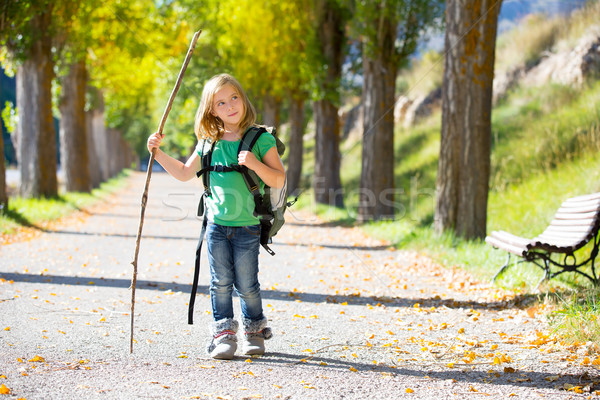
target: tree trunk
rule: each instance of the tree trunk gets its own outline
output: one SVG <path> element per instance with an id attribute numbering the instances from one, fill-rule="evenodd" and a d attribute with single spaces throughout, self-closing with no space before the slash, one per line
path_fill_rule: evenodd
<path id="1" fill-rule="evenodd" d="M 0 122 L 0 213 L 4 209 L 8 209 L 8 199 L 6 187 L 6 176 L 5 165 L 4 148 L 4 144 L 2 130 L 2 125 Z"/>
<path id="2" fill-rule="evenodd" d="M 54 76 L 51 49 L 51 39 L 46 35 L 50 22 L 49 12 L 32 18 L 31 25 L 33 31 L 42 33 L 39 40 L 35 41 L 26 60 L 18 67 L 16 83 L 17 99 L 17 106 L 19 114 L 18 127 L 18 156 L 21 179 L 20 193 L 24 197 L 52 197 L 58 195 L 56 133 L 53 121 L 51 85 Z"/>
<path id="3" fill-rule="evenodd" d="M 288 163 L 287 174 L 287 185 L 288 193 L 292 194 L 298 191 L 300 185 L 303 161 L 303 146 L 304 124 L 304 99 L 298 99 L 290 96 L 290 137 L 287 150 L 286 151 L 288 155 L 287 159 Z"/>
<path id="4" fill-rule="evenodd" d="M 315 164 L 313 182 L 315 194 L 315 201 L 318 203 L 327 204 L 338 207 L 343 207 L 343 196 L 340 177 L 340 165 L 339 136 L 340 126 L 338 116 L 338 108 L 328 101 L 321 100 L 314 103 L 314 117 L 316 128 L 315 159 Z"/>
<path id="5" fill-rule="evenodd" d="M 278 100 L 274 97 L 268 94 L 263 97 L 263 124 L 274 127 L 278 130 L 280 123 L 280 104 Z"/>
<path id="6" fill-rule="evenodd" d="M 437 232 L 452 230 L 458 235 L 468 239 L 483 238 L 486 233 L 487 205 L 489 187 L 491 136 L 492 86 L 493 81 L 497 20 L 502 1 L 490 0 L 467 1 L 463 0 L 448 0 L 446 11 L 446 30 L 445 41 L 446 55 L 444 68 L 443 89 L 441 144 L 438 169 L 435 226 Z"/>
<path id="7" fill-rule="evenodd" d="M 317 23 L 318 40 L 321 46 L 320 50 L 326 65 L 326 70 L 321 87 L 324 94 L 322 98 L 314 103 L 314 116 L 316 127 L 314 182 L 315 199 L 317 203 L 329 204 L 337 207 L 343 207 L 343 196 L 340 175 L 340 153 L 339 149 L 340 137 L 340 126 L 338 114 L 339 94 L 339 82 L 341 78 L 344 37 L 344 19 L 341 9 L 335 0 L 322 0 L 318 7 L 319 15 Z"/>
<path id="8" fill-rule="evenodd" d="M 389 219 L 394 218 L 394 117 L 393 112 L 395 100 L 395 83 L 397 71 L 397 64 L 395 52 L 396 23 L 385 17 L 380 25 L 380 33 L 378 43 L 378 52 L 373 58 L 369 57 L 368 52 L 364 51 L 363 64 L 364 75 L 363 88 L 363 107 L 364 112 L 363 133 L 362 166 L 359 205 L 357 220 L 362 221 L 370 220 Z"/>
<path id="9" fill-rule="evenodd" d="M 62 87 L 60 103 L 60 109 L 61 117 L 60 126 L 61 164 L 65 175 L 66 191 L 89 192 L 92 187 L 89 169 L 89 163 L 85 111 L 86 69 L 85 58 L 70 65 L 68 74 L 62 80 Z"/>
<path id="10" fill-rule="evenodd" d="M 93 110 L 87 110 L 86 113 L 86 127 L 88 155 L 88 168 L 90 176 L 90 180 L 93 188 L 99 187 L 102 181 L 102 173 L 100 168 L 98 155 L 97 150 L 94 143 L 94 127 L 93 123 L 95 111 Z"/>

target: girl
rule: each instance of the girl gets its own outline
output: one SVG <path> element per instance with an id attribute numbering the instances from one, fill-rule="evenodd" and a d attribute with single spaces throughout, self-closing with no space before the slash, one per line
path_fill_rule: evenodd
<path id="1" fill-rule="evenodd" d="M 217 359 L 232 359 L 237 347 L 238 322 L 233 318 L 232 291 L 234 287 L 240 299 L 242 318 L 244 355 L 265 354 L 264 340 L 272 336 L 263 312 L 258 273 L 258 257 L 260 241 L 260 221 L 253 215 L 254 203 L 241 174 L 236 172 L 225 173 L 211 172 L 210 181 L 210 196 L 204 199 L 209 221 L 206 239 L 211 278 L 210 291 L 213 320 L 211 327 L 212 337 L 207 347 L 210 356 Z M 212 159 L 212 165 L 224 165 L 239 164 L 255 171 L 262 181 L 272 187 L 281 188 L 285 182 L 285 170 L 277 151 L 274 137 L 267 133 L 262 134 L 251 152 L 243 151 L 237 154 L 239 143 L 246 130 L 255 124 L 256 112 L 239 82 L 230 75 L 223 74 L 212 77 L 205 85 L 195 120 L 195 133 L 199 142 L 194 153 L 185 164 L 169 156 L 159 149 L 163 137 L 157 133 L 150 136 L 147 142 L 148 151 L 157 148 L 155 158 L 173 178 L 183 181 L 190 180 L 201 167 L 201 157 L 203 149 L 201 142 L 205 139 L 215 143 Z"/>

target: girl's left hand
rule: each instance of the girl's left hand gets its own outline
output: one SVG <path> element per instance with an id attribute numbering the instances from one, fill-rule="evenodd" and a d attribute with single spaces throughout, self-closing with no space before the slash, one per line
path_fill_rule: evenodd
<path id="1" fill-rule="evenodd" d="M 259 162 L 255 155 L 250 151 L 241 151 L 238 156 L 238 163 L 239 165 L 243 165 L 252 170 L 254 170 L 258 164 Z"/>

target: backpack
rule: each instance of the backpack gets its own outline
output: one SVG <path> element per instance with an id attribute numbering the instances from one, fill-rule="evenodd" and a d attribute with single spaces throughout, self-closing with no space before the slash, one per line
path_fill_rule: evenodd
<path id="1" fill-rule="evenodd" d="M 234 164 L 228 166 L 220 165 L 212 165 L 212 155 L 216 142 L 212 143 L 208 152 L 203 152 L 208 140 L 204 140 L 202 144 L 201 170 L 195 174 L 203 180 L 204 192 L 200 200 L 198 208 L 198 216 L 203 217 L 203 223 L 199 241 L 196 251 L 195 271 L 188 313 L 188 323 L 193 325 L 193 308 L 197 289 L 202 242 L 205 234 L 207 223 L 207 218 L 205 214 L 204 199 L 210 196 L 210 172 L 234 172 L 242 174 L 250 195 L 252 195 L 255 203 L 254 216 L 259 218 L 260 226 L 260 243 L 269 254 L 275 255 L 275 253 L 269 246 L 273 238 L 285 223 L 284 214 L 286 209 L 297 201 L 297 196 L 293 201 L 287 202 L 287 193 L 286 184 L 281 188 L 273 188 L 267 185 L 264 186 L 264 190 L 261 194 L 258 174 L 246 167 Z M 286 147 L 277 136 L 275 128 L 268 128 L 260 126 L 252 126 L 244 134 L 238 148 L 238 154 L 242 151 L 251 151 L 256 142 L 263 133 L 268 132 L 274 136 L 278 153 L 281 157 L 284 153 Z"/>

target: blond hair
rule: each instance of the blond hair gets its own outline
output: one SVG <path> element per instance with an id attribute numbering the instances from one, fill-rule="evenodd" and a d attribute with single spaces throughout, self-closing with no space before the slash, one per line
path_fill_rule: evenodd
<path id="1" fill-rule="evenodd" d="M 213 77 L 206 82 L 202 94 L 201 101 L 196 114 L 195 120 L 194 131 L 198 140 L 205 139 L 212 141 L 217 141 L 221 139 L 224 133 L 224 125 L 222 120 L 213 114 L 213 103 L 215 94 L 226 85 L 230 85 L 235 88 L 244 104 L 245 112 L 243 117 L 240 122 L 240 127 L 242 132 L 255 123 L 256 117 L 256 111 L 242 87 L 240 83 L 232 76 L 228 74 L 220 74 Z"/>

